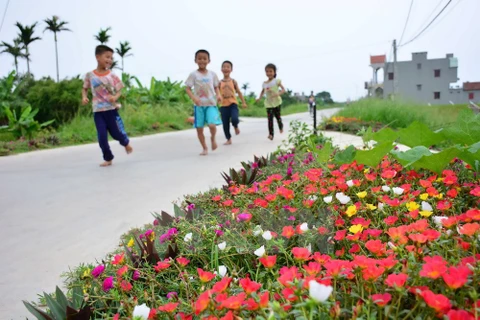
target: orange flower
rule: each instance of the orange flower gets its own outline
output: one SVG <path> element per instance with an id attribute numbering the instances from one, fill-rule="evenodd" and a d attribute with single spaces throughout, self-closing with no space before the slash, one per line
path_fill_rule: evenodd
<path id="1" fill-rule="evenodd" d="M 268 206 L 268 202 L 266 200 L 259 198 L 258 198 L 254 200 L 254 205 L 258 207 L 260 207 L 267 208 Z"/>
<path id="2" fill-rule="evenodd" d="M 422 234 L 410 234 L 409 237 L 411 240 L 420 244 L 423 244 L 427 242 L 427 237 Z"/>
<path id="3" fill-rule="evenodd" d="M 365 243 L 365 246 L 369 251 L 378 256 L 380 256 L 384 254 L 386 249 L 385 250 L 386 245 L 379 240 L 370 240 Z"/>
<path id="4" fill-rule="evenodd" d="M 170 313 L 174 312 L 177 307 L 179 303 L 178 303 L 171 302 L 159 307 L 158 306 L 158 310 L 162 312 L 165 312 Z"/>
<path id="5" fill-rule="evenodd" d="M 216 275 L 210 272 L 205 271 L 200 268 L 197 268 L 197 273 L 198 271 L 199 277 L 201 282 L 206 283 L 212 280 L 215 276 Z"/>
<path id="6" fill-rule="evenodd" d="M 294 259 L 300 261 L 307 261 L 311 259 L 311 255 L 309 250 L 306 248 L 294 247 L 292 250 L 292 254 L 294 255 Z"/>
<path id="7" fill-rule="evenodd" d="M 369 281 L 375 281 L 385 272 L 385 268 L 383 267 L 376 267 L 378 266 L 371 264 L 373 265 L 371 265 L 362 271 L 362 273 L 364 280 Z"/>
<path id="8" fill-rule="evenodd" d="M 170 266 L 171 265 L 169 260 L 167 259 L 163 260 L 165 261 L 159 261 L 155 267 L 154 265 L 154 268 L 157 273 L 161 271 L 169 268 Z"/>
<path id="9" fill-rule="evenodd" d="M 293 226 L 284 226 L 283 228 L 282 235 L 288 239 L 295 235 L 295 228 L 294 230 Z"/>
<path id="10" fill-rule="evenodd" d="M 261 288 L 262 284 L 256 282 L 251 280 L 248 276 L 247 278 L 241 279 L 239 282 L 246 294 L 249 295 L 254 292 L 258 291 Z"/>
<path id="11" fill-rule="evenodd" d="M 445 262 L 441 256 L 435 256 L 433 257 L 426 257 L 423 259 L 427 262 L 423 265 L 421 272 L 420 270 L 420 276 L 435 279 L 439 278 L 443 273 L 447 271 L 446 260 Z"/>
<path id="12" fill-rule="evenodd" d="M 213 286 L 212 290 L 217 293 L 223 293 L 229 286 L 232 280 L 232 278 L 226 277 L 223 278 Z"/>
<path id="13" fill-rule="evenodd" d="M 397 173 L 395 170 L 387 170 L 389 169 L 382 171 L 381 177 L 385 179 L 391 179 L 395 177 Z"/>
<path id="14" fill-rule="evenodd" d="M 303 268 L 307 274 L 311 276 L 315 276 L 319 274 L 321 270 L 321 266 L 319 263 L 315 262 L 311 262 L 307 265 L 304 265 Z"/>
<path id="15" fill-rule="evenodd" d="M 223 317 L 219 319 L 222 320 L 233 320 L 235 319 L 234 315 L 232 311 L 230 311 Z"/>
<path id="16" fill-rule="evenodd" d="M 177 263 L 181 266 L 184 267 L 188 265 L 190 261 L 190 260 L 183 257 L 180 257 L 176 259 Z"/>
<path id="17" fill-rule="evenodd" d="M 115 265 L 123 264 L 124 260 L 124 257 L 125 253 L 122 253 L 118 255 L 115 255 L 114 260 L 113 258 L 112 264 Z"/>
<path id="18" fill-rule="evenodd" d="M 471 236 L 472 236 L 479 231 L 480 227 L 480 225 L 477 223 L 467 223 L 460 227 L 459 233 L 464 235 Z"/>
<path id="19" fill-rule="evenodd" d="M 239 294 L 235 296 L 232 296 L 228 298 L 222 302 L 221 306 L 227 309 L 233 310 L 237 310 L 240 309 L 244 302 L 246 297 L 246 294 L 242 292 L 242 293 Z"/>
<path id="20" fill-rule="evenodd" d="M 128 266 L 124 266 L 117 271 L 117 276 L 122 277 L 128 270 Z"/>
<path id="21" fill-rule="evenodd" d="M 466 212 L 466 216 L 471 219 L 474 220 L 480 221 L 480 209 L 471 209 Z M 479 188 L 480 190 L 480 187 Z"/>
<path id="22" fill-rule="evenodd" d="M 261 294 L 260 295 L 260 301 L 259 306 L 262 308 L 266 308 L 268 306 L 269 300 L 269 292 L 267 291 Z"/>
<path id="23" fill-rule="evenodd" d="M 207 309 L 208 305 L 209 305 L 212 292 L 211 290 L 208 290 L 199 295 L 199 296 L 196 302 L 195 303 L 195 314 L 198 315 L 206 309 Z"/>

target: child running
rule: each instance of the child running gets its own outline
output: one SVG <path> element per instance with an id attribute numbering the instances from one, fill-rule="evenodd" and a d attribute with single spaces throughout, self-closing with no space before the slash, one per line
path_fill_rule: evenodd
<path id="1" fill-rule="evenodd" d="M 90 103 L 87 95 L 90 88 L 92 92 L 92 103 L 99 144 L 103 154 L 104 162 L 99 165 L 105 167 L 112 165 L 113 155 L 108 142 L 108 133 L 123 146 L 129 155 L 133 150 L 130 145 L 129 140 L 125 131 L 123 122 L 117 110 L 122 106 L 117 102 L 122 93 L 121 91 L 124 86 L 119 77 L 112 73 L 110 69 L 113 59 L 113 49 L 104 45 L 98 45 L 95 50 L 95 54 L 97 62 L 97 68 L 86 74 L 82 92 L 82 102 L 84 105 Z"/>
<path id="2" fill-rule="evenodd" d="M 283 133 L 283 125 L 280 112 L 281 112 L 281 106 L 282 102 L 281 95 L 285 93 L 285 89 L 282 84 L 280 79 L 276 78 L 277 74 L 276 73 L 277 69 L 275 65 L 270 63 L 265 68 L 266 75 L 268 80 L 263 83 L 262 90 L 259 97 L 256 101 L 258 103 L 265 93 L 266 94 L 266 98 L 264 103 L 267 110 L 268 120 L 268 126 L 269 134 L 268 139 L 273 140 L 274 136 L 274 129 L 273 118 L 276 117 L 280 133 Z"/>
<path id="3" fill-rule="evenodd" d="M 187 79 L 185 83 L 187 87 L 186 91 L 188 95 L 194 103 L 194 126 L 197 130 L 197 135 L 203 149 L 201 156 L 206 156 L 208 153 L 208 148 L 205 140 L 204 129 L 206 123 L 211 131 L 211 146 L 212 150 L 217 150 L 217 144 L 215 139 L 216 131 L 216 125 L 222 124 L 221 123 L 217 106 L 217 101 L 221 103 L 221 96 L 219 90 L 219 79 L 215 73 L 206 69 L 207 66 L 210 62 L 210 55 L 208 51 L 202 49 L 195 52 L 195 62 L 198 66 L 198 69 L 192 72 Z M 190 90 L 193 86 L 194 91 Z"/>
<path id="4" fill-rule="evenodd" d="M 230 129 L 230 121 L 235 129 L 235 134 L 239 136 L 240 132 L 238 127 L 239 121 L 239 113 L 236 96 L 237 93 L 242 102 L 242 107 L 245 108 L 247 107 L 246 103 L 236 81 L 230 77 L 233 67 L 232 61 L 224 61 L 222 64 L 222 71 L 224 78 L 220 82 L 219 90 L 220 90 L 222 101 L 220 110 L 222 118 L 224 134 L 227 140 L 224 145 L 232 145 Z"/>

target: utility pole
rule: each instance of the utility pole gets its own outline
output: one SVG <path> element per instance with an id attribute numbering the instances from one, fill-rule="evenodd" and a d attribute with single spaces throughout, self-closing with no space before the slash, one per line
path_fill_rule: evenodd
<path id="1" fill-rule="evenodd" d="M 394 101 L 398 92 L 398 78 L 399 78 L 397 62 L 397 44 L 396 40 L 393 40 L 393 45 L 394 63 L 394 68 L 393 87 L 393 99 Z"/>

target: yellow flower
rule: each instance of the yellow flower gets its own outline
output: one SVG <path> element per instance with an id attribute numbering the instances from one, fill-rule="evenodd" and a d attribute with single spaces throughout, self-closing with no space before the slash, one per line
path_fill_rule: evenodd
<path id="1" fill-rule="evenodd" d="M 424 193 L 420 195 L 420 199 L 424 201 L 428 199 L 428 193 Z"/>
<path id="2" fill-rule="evenodd" d="M 419 209 L 420 206 L 415 202 L 409 202 L 405 204 L 407 205 L 406 206 L 409 212 L 415 211 L 415 210 Z"/>
<path id="3" fill-rule="evenodd" d="M 372 204 L 368 204 L 368 202 L 366 205 L 368 209 L 372 211 L 376 209 L 378 208 L 374 205 Z"/>
<path id="4" fill-rule="evenodd" d="M 363 173 L 366 174 L 370 172 L 371 171 L 367 168 L 368 169 L 364 169 Z"/>
<path id="5" fill-rule="evenodd" d="M 445 179 L 443 178 L 438 178 L 437 177 L 436 182 L 441 182 Z"/>
<path id="6" fill-rule="evenodd" d="M 128 241 L 127 247 L 133 247 L 134 245 L 134 241 L 133 236 L 131 239 L 130 237 L 129 243 Z"/>
<path id="7" fill-rule="evenodd" d="M 420 211 L 419 214 L 424 217 L 428 217 L 432 215 L 434 213 L 430 211 Z"/>
<path id="8" fill-rule="evenodd" d="M 149 239 L 150 241 L 154 241 L 155 237 L 155 233 L 153 232 L 151 232 L 150 236 L 149 234 Z"/>
<path id="9" fill-rule="evenodd" d="M 88 267 L 87 269 L 85 269 L 83 274 L 82 277 L 82 278 L 86 278 L 90 276 L 91 271 Z"/>
<path id="10" fill-rule="evenodd" d="M 443 193 L 441 193 L 437 195 L 434 197 L 440 200 L 444 199 L 443 198 Z"/>
<path id="11" fill-rule="evenodd" d="M 349 229 L 350 232 L 354 234 L 358 234 L 356 233 L 363 231 L 363 226 L 360 224 L 356 224 L 358 225 L 352 225 Z"/>
<path id="12" fill-rule="evenodd" d="M 348 207 L 346 213 L 349 216 L 347 217 L 351 217 L 357 213 L 357 209 L 355 205 L 353 205 Z"/>
<path id="13" fill-rule="evenodd" d="M 367 192 L 365 191 L 361 191 L 363 192 L 358 192 L 356 195 L 361 199 L 365 198 L 367 196 Z"/>

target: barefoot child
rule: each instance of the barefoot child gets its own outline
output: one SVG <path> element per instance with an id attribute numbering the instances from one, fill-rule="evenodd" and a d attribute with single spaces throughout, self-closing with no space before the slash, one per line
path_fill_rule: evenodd
<path id="1" fill-rule="evenodd" d="M 219 90 L 220 90 L 222 101 L 220 110 L 222 117 L 223 127 L 226 139 L 227 139 L 225 145 L 232 145 L 230 129 L 230 121 L 235 129 L 235 135 L 241 134 L 238 127 L 239 121 L 239 114 L 236 96 L 237 93 L 242 102 L 242 107 L 246 109 L 246 103 L 236 81 L 230 77 L 234 65 L 229 61 L 224 61 L 222 65 L 222 71 L 224 78 L 220 82 Z"/>
<path id="2" fill-rule="evenodd" d="M 124 86 L 120 79 L 109 69 L 112 63 L 113 50 L 107 46 L 103 45 L 96 46 L 95 52 L 97 63 L 97 68 L 91 72 L 88 72 L 85 77 L 82 93 L 82 102 L 84 105 L 90 102 L 87 96 L 89 88 L 91 89 L 93 98 L 92 104 L 93 108 L 95 125 L 97 130 L 99 144 L 103 154 L 104 161 L 100 166 L 105 167 L 111 165 L 114 157 L 111 151 L 108 141 L 108 133 L 123 146 L 129 155 L 133 150 L 129 143 L 129 140 L 125 131 L 123 122 L 117 110 L 122 106 L 117 102 L 121 95 L 121 90 Z"/>
<path id="3" fill-rule="evenodd" d="M 221 103 L 221 97 L 218 88 L 219 82 L 217 75 L 213 72 L 205 69 L 210 61 L 210 56 L 208 51 L 204 50 L 198 50 L 195 54 L 195 62 L 198 66 L 198 69 L 192 72 L 187 79 L 185 83 L 187 87 L 186 91 L 188 95 L 194 103 L 194 126 L 197 130 L 197 135 L 203 149 L 201 156 L 208 155 L 208 148 L 205 140 L 204 129 L 206 123 L 211 131 L 211 146 L 212 150 L 217 149 L 217 144 L 215 139 L 216 131 L 216 125 L 222 124 L 221 123 L 217 106 L 217 101 Z M 192 92 L 192 86 L 195 90 Z"/>
<path id="4" fill-rule="evenodd" d="M 273 140 L 274 136 L 274 129 L 273 118 L 275 117 L 277 121 L 279 127 L 280 133 L 283 133 L 283 125 L 280 113 L 281 106 L 282 102 L 281 95 L 285 93 L 285 89 L 282 84 L 280 79 L 276 78 L 277 74 L 276 73 L 277 67 L 273 64 L 268 64 L 265 68 L 266 75 L 268 80 L 263 83 L 262 90 L 259 97 L 256 101 L 258 103 L 265 93 L 266 94 L 266 98 L 264 103 L 267 110 L 268 120 L 268 124 L 269 134 L 268 139 Z"/>

